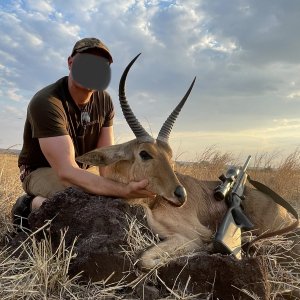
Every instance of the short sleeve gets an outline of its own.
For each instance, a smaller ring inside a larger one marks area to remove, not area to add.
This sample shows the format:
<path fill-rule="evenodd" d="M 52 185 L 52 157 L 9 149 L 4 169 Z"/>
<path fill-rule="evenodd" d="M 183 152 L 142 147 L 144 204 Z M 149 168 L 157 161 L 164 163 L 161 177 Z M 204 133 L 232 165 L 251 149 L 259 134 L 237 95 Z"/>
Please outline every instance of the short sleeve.
<path fill-rule="evenodd" d="M 107 93 L 105 93 L 104 102 L 106 103 L 104 104 L 105 112 L 103 124 L 103 127 L 109 127 L 113 125 L 113 121 L 115 113 L 113 103 L 111 98 L 109 94 Z"/>
<path fill-rule="evenodd" d="M 56 136 L 68 135 L 66 115 L 62 104 L 60 100 L 54 97 L 41 94 L 36 94 L 31 101 L 28 108 L 28 113 L 29 119 L 32 129 L 32 137 L 35 138 L 53 137 Z"/>

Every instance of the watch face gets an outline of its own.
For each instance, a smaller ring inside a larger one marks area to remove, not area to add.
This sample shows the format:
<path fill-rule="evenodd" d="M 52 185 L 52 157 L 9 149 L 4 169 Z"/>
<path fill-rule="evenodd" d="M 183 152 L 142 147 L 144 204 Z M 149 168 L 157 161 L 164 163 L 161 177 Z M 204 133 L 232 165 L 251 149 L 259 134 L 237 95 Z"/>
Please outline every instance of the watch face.
<path fill-rule="evenodd" d="M 109 62 L 106 58 L 92 54 L 88 53 L 78 53 L 74 58 L 71 69 L 72 78 L 81 86 L 88 89 L 101 91 L 106 89 L 110 83 L 111 75 L 111 71 Z"/>

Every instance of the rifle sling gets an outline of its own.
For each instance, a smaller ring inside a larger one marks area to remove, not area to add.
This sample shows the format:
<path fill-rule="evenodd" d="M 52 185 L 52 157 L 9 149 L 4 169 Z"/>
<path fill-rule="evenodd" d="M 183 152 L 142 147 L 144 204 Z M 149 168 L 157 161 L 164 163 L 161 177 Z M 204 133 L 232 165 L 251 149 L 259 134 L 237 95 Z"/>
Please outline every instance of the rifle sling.
<path fill-rule="evenodd" d="M 259 240 L 283 234 L 293 230 L 298 227 L 299 223 L 299 219 L 297 211 L 285 200 L 279 195 L 268 187 L 260 182 L 253 180 L 248 175 L 248 180 L 255 188 L 264 193 L 270 196 L 273 200 L 275 202 L 279 205 L 283 207 L 290 213 L 295 217 L 296 221 L 292 223 L 292 224 L 286 227 L 272 232 L 268 232 L 264 233 L 250 241 L 247 248 L 247 255 L 249 252 L 249 250 L 251 246 Z"/>

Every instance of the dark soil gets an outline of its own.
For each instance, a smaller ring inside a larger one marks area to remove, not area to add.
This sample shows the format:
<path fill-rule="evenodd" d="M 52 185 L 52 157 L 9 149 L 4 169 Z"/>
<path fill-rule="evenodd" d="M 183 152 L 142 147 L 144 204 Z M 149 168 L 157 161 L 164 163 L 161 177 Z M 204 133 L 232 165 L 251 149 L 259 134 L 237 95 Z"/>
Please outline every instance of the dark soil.
<path fill-rule="evenodd" d="M 125 216 L 127 214 L 137 217 L 139 221 L 146 224 L 141 208 L 129 206 L 124 200 L 90 195 L 74 188 L 69 188 L 45 202 L 39 210 L 30 215 L 29 220 L 32 231 L 44 225 L 47 220 L 52 220 L 49 230 L 51 237 L 52 245 L 54 249 L 59 245 L 62 230 L 67 229 L 65 241 L 67 246 L 71 246 L 75 238 L 78 237 L 75 247 L 76 256 L 71 263 L 69 274 L 74 275 L 83 270 L 81 281 L 98 281 L 104 279 L 114 273 L 110 280 L 115 283 L 126 275 L 125 281 L 129 283 L 137 277 L 129 260 L 124 256 L 121 246 L 128 247 L 125 235 L 125 230 L 128 226 Z M 185 296 L 191 293 L 202 294 L 198 299 L 253 299 L 245 294 L 243 290 L 250 291 L 261 299 L 269 299 L 270 288 L 267 278 L 267 268 L 262 258 L 249 258 L 239 261 L 231 257 L 217 254 L 210 255 L 204 253 L 187 257 L 172 262 L 158 270 L 159 279 L 155 285 L 146 280 L 133 290 L 125 290 L 126 293 L 130 292 L 133 299 L 160 299 L 171 295 L 166 287 L 185 290 Z M 24 234 L 19 234 L 11 241 L 11 245 L 15 247 L 24 239 Z M 44 234 L 39 234 L 38 238 L 42 239 Z M 189 283 L 186 289 L 185 287 L 187 282 Z"/>

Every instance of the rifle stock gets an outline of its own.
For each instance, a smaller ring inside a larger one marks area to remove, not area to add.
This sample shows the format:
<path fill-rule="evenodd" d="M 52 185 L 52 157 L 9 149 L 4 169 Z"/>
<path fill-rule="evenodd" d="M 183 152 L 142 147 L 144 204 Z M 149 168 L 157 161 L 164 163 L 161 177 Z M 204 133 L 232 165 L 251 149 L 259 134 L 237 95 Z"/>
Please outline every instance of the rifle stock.
<path fill-rule="evenodd" d="M 238 226 L 236 224 L 230 209 L 229 209 L 226 214 L 218 230 L 214 239 L 214 247 L 215 251 L 224 254 L 232 254 L 238 259 L 242 259 L 241 248 L 241 228 Z"/>
<path fill-rule="evenodd" d="M 243 195 L 245 183 L 247 179 L 246 169 L 247 169 L 251 156 L 248 157 L 241 171 L 235 172 L 239 175 L 235 178 L 233 178 L 232 188 L 227 191 L 227 194 L 224 195 L 228 206 L 228 210 L 225 215 L 218 229 L 214 239 L 214 247 L 216 251 L 225 254 L 232 254 L 238 259 L 242 259 L 241 244 L 241 235 L 242 229 L 248 230 L 253 228 L 253 224 L 243 212 L 241 205 L 241 201 L 244 200 L 244 195 Z M 225 175 L 219 178 L 226 178 L 223 182 L 224 185 L 228 185 L 228 181 Z M 217 187 L 217 190 L 224 190 L 222 184 Z"/>

